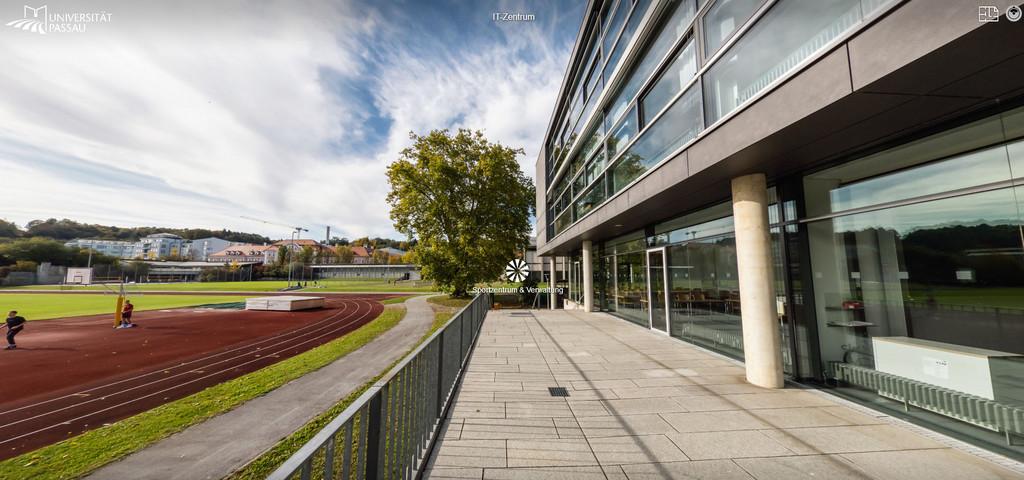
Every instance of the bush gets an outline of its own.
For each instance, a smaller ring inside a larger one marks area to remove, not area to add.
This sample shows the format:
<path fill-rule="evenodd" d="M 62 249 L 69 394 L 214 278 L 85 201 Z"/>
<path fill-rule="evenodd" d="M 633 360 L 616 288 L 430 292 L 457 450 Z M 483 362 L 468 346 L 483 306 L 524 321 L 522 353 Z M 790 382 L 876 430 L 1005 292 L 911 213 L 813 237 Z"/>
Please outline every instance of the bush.
<path fill-rule="evenodd" d="M 27 260 L 16 260 L 14 267 L 10 270 L 20 272 L 36 272 L 38 265 L 36 262 Z"/>

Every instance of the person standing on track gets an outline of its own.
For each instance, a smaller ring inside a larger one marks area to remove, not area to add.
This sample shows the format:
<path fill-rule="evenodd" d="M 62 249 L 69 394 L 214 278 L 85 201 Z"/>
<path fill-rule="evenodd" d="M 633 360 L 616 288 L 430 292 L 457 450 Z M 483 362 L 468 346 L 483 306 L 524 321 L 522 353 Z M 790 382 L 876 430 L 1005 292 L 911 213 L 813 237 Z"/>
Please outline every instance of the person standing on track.
<path fill-rule="evenodd" d="M 134 305 L 129 301 L 131 300 L 126 300 L 124 305 L 122 308 L 122 319 L 121 323 L 120 328 L 131 328 L 136 326 L 131 320 L 132 314 L 134 309 Z"/>
<path fill-rule="evenodd" d="M 8 343 L 6 349 L 11 350 L 16 349 L 15 336 L 21 331 L 26 320 L 25 318 L 17 315 L 18 311 L 10 311 L 7 316 L 5 326 L 7 329 L 6 339 Z"/>

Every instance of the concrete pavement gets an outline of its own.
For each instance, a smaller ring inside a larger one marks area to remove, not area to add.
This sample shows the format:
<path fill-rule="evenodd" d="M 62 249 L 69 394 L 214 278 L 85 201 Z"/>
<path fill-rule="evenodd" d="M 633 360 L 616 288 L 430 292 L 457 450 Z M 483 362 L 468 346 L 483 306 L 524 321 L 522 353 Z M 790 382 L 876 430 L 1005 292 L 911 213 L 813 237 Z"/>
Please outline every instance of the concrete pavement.
<path fill-rule="evenodd" d="M 765 480 L 816 479 L 934 480 L 953 479 L 1024 479 L 1024 468 L 1017 462 L 996 458 L 1002 465 L 971 453 L 967 448 L 951 448 L 956 442 L 816 390 L 759 388 L 746 382 L 740 363 L 604 314 L 542 310 L 489 312 L 426 478 L 503 479 L 647 479 L 680 478 Z M 568 397 L 554 396 L 549 387 L 565 387 Z"/>

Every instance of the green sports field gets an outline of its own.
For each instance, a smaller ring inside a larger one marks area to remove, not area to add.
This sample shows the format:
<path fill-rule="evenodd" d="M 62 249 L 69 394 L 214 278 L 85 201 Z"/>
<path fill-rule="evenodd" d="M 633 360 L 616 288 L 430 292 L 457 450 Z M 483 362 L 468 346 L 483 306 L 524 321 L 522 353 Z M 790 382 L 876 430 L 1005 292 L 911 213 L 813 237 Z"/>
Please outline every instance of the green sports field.
<path fill-rule="evenodd" d="M 287 281 L 252 281 L 250 282 L 201 282 L 154 284 L 130 284 L 125 287 L 130 291 L 154 292 L 163 291 L 232 292 L 261 292 L 278 291 L 287 287 Z M 310 287 L 301 291 L 310 292 L 407 292 L 413 293 L 426 292 L 433 292 L 433 287 L 429 283 L 421 282 L 414 283 L 410 282 L 390 283 L 384 280 L 368 280 L 346 279 L 344 280 L 325 280 L 320 282 L 320 288 L 316 288 L 309 282 Z M 62 287 L 70 290 L 87 290 L 102 291 L 117 287 L 95 285 L 90 286 L 74 286 Z M 5 289 L 27 289 L 34 290 L 63 288 L 56 285 L 28 285 L 30 286 L 10 287 Z"/>
<path fill-rule="evenodd" d="M 84 294 L 0 294 L 0 310 L 4 313 L 11 310 L 16 310 L 29 321 L 76 316 L 103 314 L 113 314 L 117 296 L 98 294 L 94 295 Z M 129 297 L 137 311 L 163 309 L 222 303 L 240 302 L 244 300 L 245 296 L 187 295 L 145 295 Z"/>

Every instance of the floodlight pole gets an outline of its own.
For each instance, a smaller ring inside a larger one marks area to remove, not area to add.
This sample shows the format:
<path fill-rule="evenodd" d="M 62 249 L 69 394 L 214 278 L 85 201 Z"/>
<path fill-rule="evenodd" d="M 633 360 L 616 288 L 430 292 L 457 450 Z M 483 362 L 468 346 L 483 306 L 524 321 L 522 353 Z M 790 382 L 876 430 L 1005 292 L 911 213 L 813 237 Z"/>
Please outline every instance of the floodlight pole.
<path fill-rule="evenodd" d="M 292 279 L 292 262 L 290 258 L 291 254 L 291 250 L 294 244 L 295 238 L 296 233 L 299 233 L 297 228 L 292 231 L 290 243 L 286 249 L 287 256 L 286 259 L 288 266 L 288 284 L 287 286 L 290 290 Z"/>

